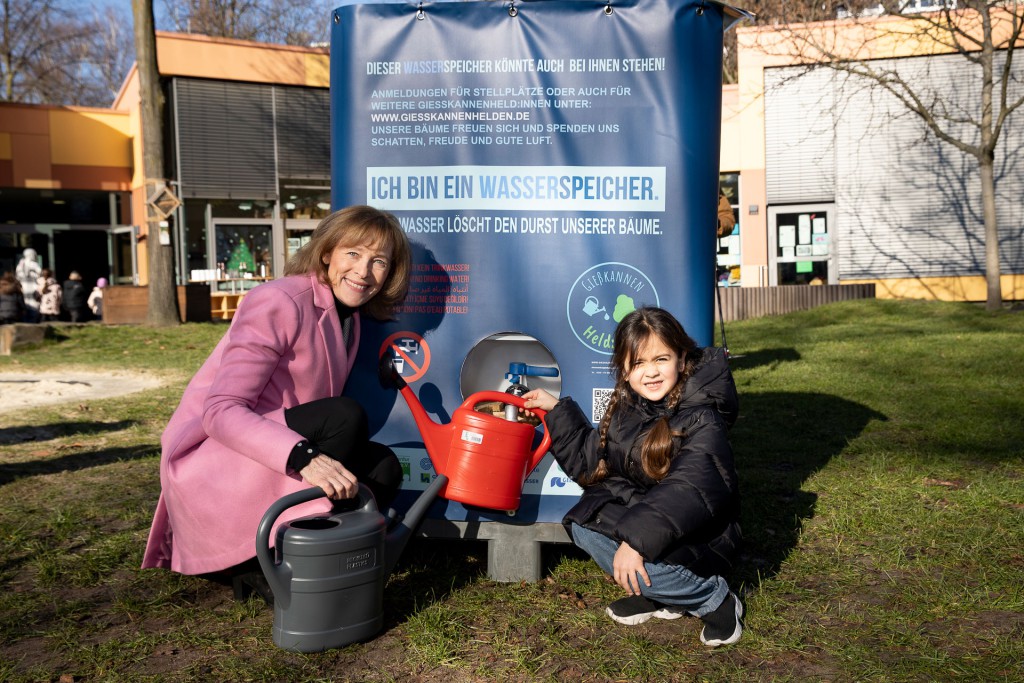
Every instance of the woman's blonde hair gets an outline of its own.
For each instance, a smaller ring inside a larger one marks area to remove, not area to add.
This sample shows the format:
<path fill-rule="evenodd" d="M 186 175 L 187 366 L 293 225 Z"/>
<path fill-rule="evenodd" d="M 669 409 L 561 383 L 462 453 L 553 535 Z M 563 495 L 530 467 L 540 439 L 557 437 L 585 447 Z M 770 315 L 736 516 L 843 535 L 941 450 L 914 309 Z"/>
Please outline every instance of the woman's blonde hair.
<path fill-rule="evenodd" d="M 285 268 L 285 275 L 315 274 L 322 283 L 330 286 L 327 262 L 337 247 L 369 245 L 377 246 L 391 253 L 389 272 L 379 292 L 361 308 L 366 314 L 378 320 L 386 320 L 392 318 L 396 309 L 404 300 L 408 291 L 411 268 L 411 246 L 397 219 L 390 213 L 366 205 L 354 205 L 339 210 L 322 219 L 315 229 L 309 242 L 290 258 Z"/>
<path fill-rule="evenodd" d="M 676 384 L 667 395 L 665 401 L 670 409 L 679 403 L 687 380 L 693 373 L 698 360 L 697 345 L 674 316 L 664 309 L 653 307 L 643 307 L 626 315 L 616 328 L 612 361 L 612 375 L 615 382 L 612 397 L 599 425 L 600 447 L 605 447 L 612 416 L 621 408 L 635 403 L 638 397 L 628 384 L 631 361 L 639 355 L 641 348 L 653 338 L 658 338 L 684 361 Z M 684 434 L 672 430 L 667 417 L 661 417 L 655 423 L 643 438 L 640 451 L 642 469 L 649 478 L 659 481 L 667 474 L 674 449 L 672 440 Z M 607 475 L 607 463 L 602 459 L 595 471 L 587 483 L 599 481 Z"/>

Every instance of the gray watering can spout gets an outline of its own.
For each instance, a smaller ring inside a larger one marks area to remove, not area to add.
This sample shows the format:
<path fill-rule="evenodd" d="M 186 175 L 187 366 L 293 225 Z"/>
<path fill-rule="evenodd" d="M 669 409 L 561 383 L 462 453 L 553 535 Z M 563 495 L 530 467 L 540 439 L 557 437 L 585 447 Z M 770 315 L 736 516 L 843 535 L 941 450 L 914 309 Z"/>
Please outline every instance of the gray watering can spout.
<path fill-rule="evenodd" d="M 386 539 L 384 572 L 386 577 L 390 575 L 401 554 L 426 512 L 448 480 L 444 474 L 438 474 L 428 487 L 416 500 L 407 512 L 404 517 L 399 520 L 394 529 L 387 534 Z"/>

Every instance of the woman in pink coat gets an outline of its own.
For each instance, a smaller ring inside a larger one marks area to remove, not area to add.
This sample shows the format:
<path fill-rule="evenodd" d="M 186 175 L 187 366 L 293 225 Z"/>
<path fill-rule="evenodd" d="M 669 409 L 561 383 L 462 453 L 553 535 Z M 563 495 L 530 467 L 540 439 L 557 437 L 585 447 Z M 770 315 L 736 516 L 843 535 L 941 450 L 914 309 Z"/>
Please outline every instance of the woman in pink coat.
<path fill-rule="evenodd" d="M 355 497 L 358 480 L 370 486 L 383 510 L 400 485 L 402 474 L 397 458 L 387 447 L 369 442 L 366 415 L 356 401 L 340 396 L 355 359 L 360 335 L 360 314 L 387 320 L 406 295 L 411 267 L 410 246 L 397 220 L 390 214 L 365 206 L 353 206 L 331 214 L 318 225 L 310 241 L 287 263 L 286 277 L 254 287 L 242 300 L 229 330 L 190 382 L 162 437 L 161 492 L 142 565 L 233 581 L 237 597 L 245 597 L 253 588 L 269 601 L 273 599 L 254 558 L 257 525 L 270 505 L 282 496 L 312 486 L 322 487 L 329 497 L 289 509 L 278 522 L 331 510 L 333 501 Z"/>

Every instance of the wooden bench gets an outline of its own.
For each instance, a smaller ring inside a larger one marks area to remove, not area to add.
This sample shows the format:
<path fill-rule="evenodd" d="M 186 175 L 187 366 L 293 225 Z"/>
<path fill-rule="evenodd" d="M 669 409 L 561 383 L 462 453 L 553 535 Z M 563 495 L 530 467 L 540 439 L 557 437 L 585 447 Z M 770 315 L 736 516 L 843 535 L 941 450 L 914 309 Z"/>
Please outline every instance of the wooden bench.
<path fill-rule="evenodd" d="M 32 348 L 42 344 L 46 335 L 48 328 L 47 324 L 14 323 L 0 326 L 0 355 L 10 356 L 14 350 Z"/>

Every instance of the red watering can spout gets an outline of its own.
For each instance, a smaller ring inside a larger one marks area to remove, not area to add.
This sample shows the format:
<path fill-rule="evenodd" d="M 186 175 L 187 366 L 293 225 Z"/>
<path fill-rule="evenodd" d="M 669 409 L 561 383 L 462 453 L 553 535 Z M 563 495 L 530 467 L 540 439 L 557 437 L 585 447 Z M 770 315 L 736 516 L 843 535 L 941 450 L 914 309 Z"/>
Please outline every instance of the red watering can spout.
<path fill-rule="evenodd" d="M 418 429 L 424 441 L 424 445 L 436 473 L 444 473 L 453 433 L 452 426 L 438 424 L 431 419 L 411 388 L 400 375 L 395 366 L 393 357 L 386 353 L 379 359 L 378 378 L 381 385 L 386 388 L 397 388 L 409 407 Z"/>
<path fill-rule="evenodd" d="M 404 382 L 400 392 L 408 404 L 414 420 L 421 435 L 430 460 L 436 472 L 442 474 L 446 471 L 447 459 L 451 446 L 454 430 L 454 425 L 450 424 L 445 425 L 434 422 L 423 407 L 410 386 Z"/>

